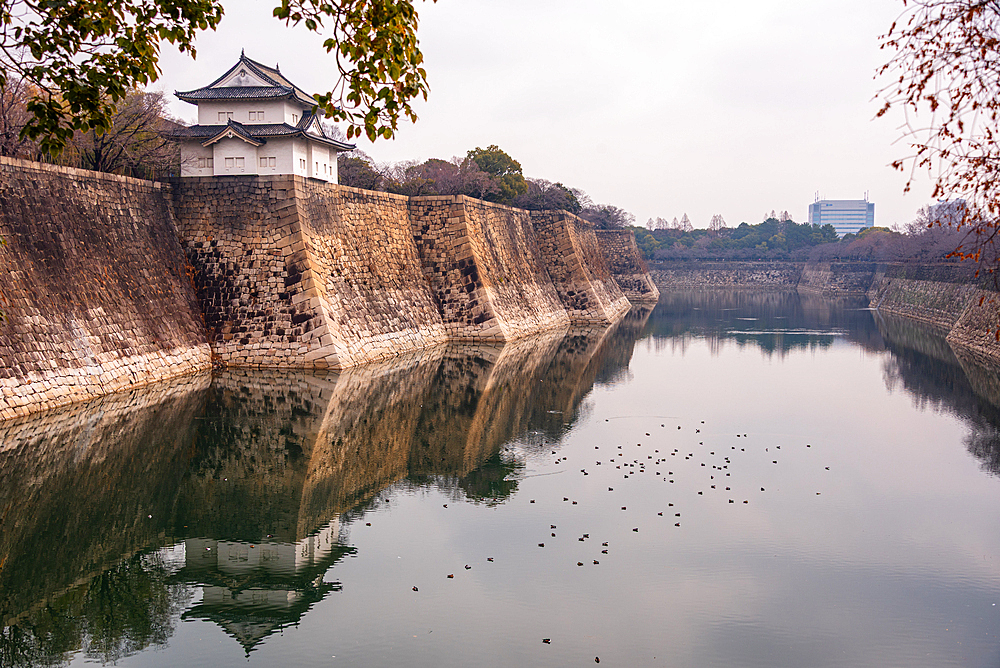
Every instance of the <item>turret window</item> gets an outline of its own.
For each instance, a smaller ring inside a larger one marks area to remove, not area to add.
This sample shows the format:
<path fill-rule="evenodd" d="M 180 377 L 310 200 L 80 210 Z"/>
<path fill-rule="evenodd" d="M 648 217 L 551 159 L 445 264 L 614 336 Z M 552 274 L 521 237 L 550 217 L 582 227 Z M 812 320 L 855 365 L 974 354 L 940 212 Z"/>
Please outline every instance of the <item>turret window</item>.
<path fill-rule="evenodd" d="M 265 121 L 264 111 L 249 111 L 249 121 Z"/>
<path fill-rule="evenodd" d="M 233 112 L 227 112 L 223 111 L 218 113 L 218 123 L 225 123 L 233 117 Z"/>

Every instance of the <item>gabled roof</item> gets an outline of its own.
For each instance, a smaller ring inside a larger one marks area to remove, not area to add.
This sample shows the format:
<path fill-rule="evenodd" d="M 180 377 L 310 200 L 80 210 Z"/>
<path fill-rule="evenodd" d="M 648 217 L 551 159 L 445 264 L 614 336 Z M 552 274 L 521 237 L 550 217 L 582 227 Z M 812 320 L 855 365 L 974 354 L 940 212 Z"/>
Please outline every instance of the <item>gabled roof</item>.
<path fill-rule="evenodd" d="M 325 136 L 307 132 L 316 118 L 314 114 L 308 114 L 295 126 L 285 123 L 253 124 L 245 124 L 229 119 L 226 124 L 210 125 L 197 125 L 186 127 L 180 127 L 167 135 L 172 140 L 199 140 L 205 147 L 231 135 L 259 146 L 267 142 L 268 138 L 299 136 L 328 145 L 339 151 L 349 151 L 354 149 L 355 145 L 342 142 Z M 322 132 L 322 126 L 317 124 L 318 129 Z"/>
<path fill-rule="evenodd" d="M 271 68 L 247 57 L 242 51 L 239 60 L 220 77 L 207 86 L 191 91 L 175 91 L 175 95 L 180 99 L 196 105 L 200 100 L 216 100 L 239 99 L 243 100 L 289 98 L 294 99 L 309 109 L 315 105 L 315 99 L 284 77 L 277 68 Z M 258 79 L 264 82 L 264 85 L 239 86 L 223 86 L 222 83 L 231 77 L 233 73 L 242 68 L 251 73 Z"/>

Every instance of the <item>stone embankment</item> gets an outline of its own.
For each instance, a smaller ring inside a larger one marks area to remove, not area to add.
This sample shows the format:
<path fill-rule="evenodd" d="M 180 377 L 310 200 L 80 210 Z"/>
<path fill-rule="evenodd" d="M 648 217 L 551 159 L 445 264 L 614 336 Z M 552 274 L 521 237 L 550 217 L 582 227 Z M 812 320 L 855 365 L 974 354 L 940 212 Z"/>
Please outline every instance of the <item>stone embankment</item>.
<path fill-rule="evenodd" d="M 603 246 L 591 224 L 565 212 L 526 212 L 461 196 L 412 198 L 321 183 L 296 176 L 260 176 L 186 179 L 163 184 L 0 158 L 0 257 L 7 269 L 0 280 L 4 320 L 0 325 L 0 420 L 215 366 L 340 369 L 434 346 L 445 341 L 503 342 L 576 323 L 607 325 L 619 320 L 631 306 L 617 280 L 628 281 L 630 292 L 648 299 L 654 290 L 634 286 L 653 282 L 643 272 L 633 238 L 615 237 L 613 248 Z"/>
<path fill-rule="evenodd" d="M 668 262 L 656 263 L 651 266 L 649 273 L 657 287 L 662 291 L 713 289 L 795 290 L 803 271 L 803 263 L 787 262 L 776 262 L 708 261 L 702 262 L 692 261 L 690 262 Z"/>
<path fill-rule="evenodd" d="M 997 336 L 1000 331 L 1000 294 L 991 279 L 977 278 L 975 265 L 954 262 L 931 264 L 894 263 L 890 264 L 860 263 L 810 264 L 805 267 L 799 291 L 815 292 L 830 296 L 866 295 L 872 307 L 880 312 L 901 316 L 929 324 L 947 333 L 949 343 L 974 355 L 989 360 L 1000 360 L 1000 343 Z"/>
<path fill-rule="evenodd" d="M 200 310 L 170 214 L 169 189 L 159 184 L 110 175 L 0 158 L 0 263 L 0 309 L 4 316 L 0 326 L 0 419 L 7 419 L 45 408 L 51 408 L 209 368 L 212 362 Z"/>
<path fill-rule="evenodd" d="M 616 282 L 629 301 L 635 303 L 657 303 L 660 294 L 655 282 L 650 275 L 649 268 L 636 243 L 634 232 L 630 230 L 602 230 L 596 232 L 605 262 Z"/>

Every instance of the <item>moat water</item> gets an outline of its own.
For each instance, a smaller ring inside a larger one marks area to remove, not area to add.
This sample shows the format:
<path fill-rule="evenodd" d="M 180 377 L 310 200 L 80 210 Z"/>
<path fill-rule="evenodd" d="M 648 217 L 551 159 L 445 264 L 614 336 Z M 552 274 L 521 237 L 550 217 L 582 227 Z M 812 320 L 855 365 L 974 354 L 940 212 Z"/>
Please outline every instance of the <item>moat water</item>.
<path fill-rule="evenodd" d="M 997 666 L 1000 651 L 1000 372 L 950 348 L 942 334 L 844 302 L 796 295 L 716 292 L 665 295 L 656 309 L 636 309 L 617 327 L 549 334 L 504 347 L 452 345 L 341 374 L 240 372 L 190 378 L 0 425 L 0 666 L 109 664 L 125 666 L 586 666 L 958 666 Z"/>

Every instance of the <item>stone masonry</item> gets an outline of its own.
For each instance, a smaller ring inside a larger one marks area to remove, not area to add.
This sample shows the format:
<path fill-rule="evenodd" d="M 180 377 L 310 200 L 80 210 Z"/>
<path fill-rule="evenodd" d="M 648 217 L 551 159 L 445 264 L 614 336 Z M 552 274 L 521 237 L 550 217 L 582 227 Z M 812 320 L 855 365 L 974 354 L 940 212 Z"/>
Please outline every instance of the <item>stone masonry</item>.
<path fill-rule="evenodd" d="M 592 224 L 566 211 L 533 211 L 531 215 L 548 271 L 571 321 L 575 323 L 607 324 L 617 321 L 630 309 L 630 303 L 616 283 L 605 261 Z"/>
<path fill-rule="evenodd" d="M 211 363 L 203 322 L 171 218 L 168 190 L 151 182 L 0 157 L 0 266 L 0 309 L 4 316 L 0 324 L 0 419 L 6 419 L 209 368 Z"/>
<path fill-rule="evenodd" d="M 631 303 L 654 303 L 658 301 L 660 293 L 650 275 L 649 269 L 635 241 L 635 233 L 631 230 L 599 230 L 595 232 L 605 262 L 612 274 L 616 283 Z"/>
<path fill-rule="evenodd" d="M 308 181 L 296 175 L 263 177 L 182 178 L 175 186 L 178 230 L 192 264 L 196 267 L 196 284 L 213 348 L 222 365 L 337 369 L 379 359 L 444 341 L 445 330 L 430 290 L 421 274 L 415 246 L 408 231 L 406 198 Z"/>
<path fill-rule="evenodd" d="M 565 212 L 530 212 L 464 197 L 407 197 L 328 184 L 291 175 L 188 178 L 165 184 L 0 158 L 0 258 L 7 269 L 0 278 L 0 309 L 6 316 L 0 326 L 0 420 L 215 366 L 341 369 L 431 347 L 450 339 L 473 342 L 508 341 L 575 323 L 608 324 L 622 317 L 630 305 L 608 266 L 609 258 L 624 279 L 648 283 L 631 236 L 602 235 L 604 250 L 591 224 Z M 618 251 L 630 256 L 616 263 Z"/>
<path fill-rule="evenodd" d="M 550 278 L 528 212 L 461 196 L 412 197 L 409 204 L 412 233 L 419 251 L 424 274 L 435 295 L 449 338 L 472 341 L 499 341 L 516 339 L 536 332 L 569 325 L 569 319 Z"/>

